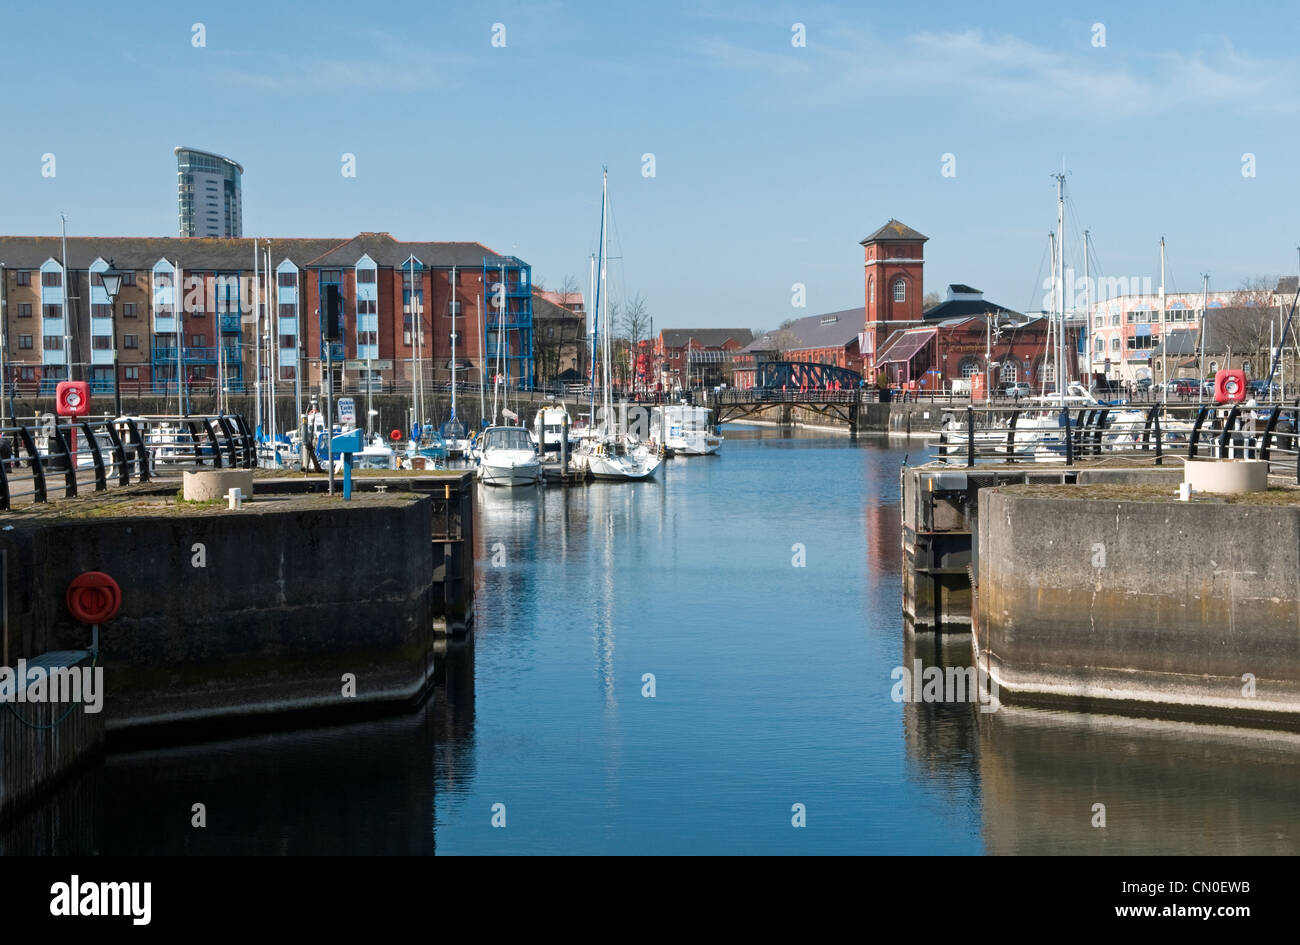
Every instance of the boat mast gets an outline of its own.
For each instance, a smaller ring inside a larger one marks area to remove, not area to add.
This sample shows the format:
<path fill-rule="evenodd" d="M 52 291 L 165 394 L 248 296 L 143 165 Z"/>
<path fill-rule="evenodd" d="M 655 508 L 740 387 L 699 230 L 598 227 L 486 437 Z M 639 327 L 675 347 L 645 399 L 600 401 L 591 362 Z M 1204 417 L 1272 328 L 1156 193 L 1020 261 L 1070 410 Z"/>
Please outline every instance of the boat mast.
<path fill-rule="evenodd" d="M 1057 267 L 1058 271 L 1059 317 L 1056 344 L 1057 349 L 1056 364 L 1056 386 L 1061 406 L 1065 405 L 1064 345 L 1065 325 L 1064 245 L 1064 206 L 1063 187 L 1065 178 L 1063 173 L 1056 175 L 1058 187 Z"/>
<path fill-rule="evenodd" d="M 592 253 L 590 257 L 590 292 L 586 301 L 593 306 L 589 312 L 590 317 L 587 325 L 591 358 L 591 364 L 589 376 L 590 381 L 589 428 L 594 430 L 594 396 L 596 379 L 595 374 L 596 352 L 596 327 L 598 320 L 598 308 L 596 282 L 596 254 Z"/>
<path fill-rule="evenodd" d="M 411 415 L 411 430 L 412 440 L 416 440 L 415 427 L 418 422 L 417 401 L 417 394 L 416 343 L 418 336 L 418 328 L 416 320 L 414 270 L 413 272 L 414 257 L 413 252 L 408 258 L 408 267 L 406 293 L 407 297 L 407 311 L 410 317 L 411 333 L 411 392 L 412 396 Z"/>
<path fill-rule="evenodd" d="M 278 362 L 278 316 L 275 311 L 274 296 L 274 282 L 271 276 L 271 258 L 270 240 L 266 241 L 263 272 L 264 273 L 267 322 L 268 396 L 269 423 L 273 454 L 277 456 L 274 444 L 278 426 L 275 396 L 279 369 Z"/>
<path fill-rule="evenodd" d="M 1089 377 L 1085 379 L 1085 388 L 1089 386 L 1096 367 L 1094 354 L 1095 346 L 1093 335 L 1094 329 L 1090 274 L 1090 240 L 1089 230 L 1083 230 L 1085 256 L 1084 260 L 1085 268 L 1085 306 L 1087 322 L 1087 338 L 1085 354 L 1085 363 L 1088 368 Z"/>
<path fill-rule="evenodd" d="M 604 340 L 602 352 L 604 388 L 605 430 L 608 435 L 612 417 L 612 394 L 611 385 L 609 305 L 608 266 L 608 228 L 606 224 L 608 217 L 608 209 L 607 166 L 603 170 L 602 242 L 601 249 L 601 279 L 603 286 L 602 292 L 604 307 Z"/>
<path fill-rule="evenodd" d="M 252 291 L 252 299 L 255 311 L 255 329 L 254 333 L 255 349 L 255 428 L 260 438 L 263 434 L 262 425 L 262 363 L 261 359 L 262 339 L 262 306 L 259 275 L 260 264 L 259 257 L 259 240 L 254 238 L 253 255 L 254 265 Z M 178 367 L 178 385 L 180 379 Z"/>
<path fill-rule="evenodd" d="M 1167 405 L 1169 380 L 1167 370 L 1167 338 L 1165 329 L 1166 319 L 1165 261 L 1165 240 L 1163 235 L 1160 240 L 1160 260 L 1161 272 L 1160 295 L 1160 327 L 1162 358 L 1162 403 Z"/>
<path fill-rule="evenodd" d="M 485 415 L 485 369 L 487 362 L 482 314 L 482 293 L 476 295 L 477 326 L 480 343 L 480 424 Z"/>
<path fill-rule="evenodd" d="M 1052 287 L 1050 311 L 1048 315 L 1047 337 L 1044 353 L 1044 366 L 1053 362 L 1054 358 L 1054 325 L 1057 302 L 1058 289 L 1056 267 L 1056 240 L 1055 233 L 1049 231 L 1049 257 L 1052 262 Z M 1047 397 L 1045 374 L 1045 369 L 1040 371 L 1040 396 Z"/>
<path fill-rule="evenodd" d="M 455 317 L 457 304 L 456 299 L 456 268 L 453 264 L 451 276 L 450 305 L 452 322 L 451 323 L 451 397 L 450 414 L 451 428 L 454 432 L 456 417 L 456 376 L 457 372 L 456 351 L 456 326 Z"/>
<path fill-rule="evenodd" d="M 1205 356 L 1205 341 L 1208 313 L 1208 285 L 1209 273 L 1203 273 L 1203 301 L 1200 325 L 1200 336 L 1198 344 L 1199 353 L 1198 374 L 1198 402 L 1203 401 L 1204 397 L 1204 388 L 1205 368 L 1204 364 Z"/>

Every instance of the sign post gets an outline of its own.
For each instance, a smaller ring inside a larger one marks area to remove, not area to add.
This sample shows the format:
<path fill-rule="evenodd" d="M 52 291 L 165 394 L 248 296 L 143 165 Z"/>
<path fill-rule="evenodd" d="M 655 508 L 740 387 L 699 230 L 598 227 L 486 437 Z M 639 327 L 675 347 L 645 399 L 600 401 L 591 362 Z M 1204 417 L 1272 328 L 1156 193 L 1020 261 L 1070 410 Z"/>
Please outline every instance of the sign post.
<path fill-rule="evenodd" d="M 331 438 L 331 454 L 341 453 L 343 462 L 343 497 L 345 501 L 350 501 L 351 495 L 352 477 L 351 470 L 353 453 L 359 452 L 363 449 L 362 431 L 358 429 L 353 430 Z"/>
<path fill-rule="evenodd" d="M 338 414 L 340 425 L 345 428 L 356 425 L 356 410 L 354 398 L 343 397 L 338 399 Z"/>

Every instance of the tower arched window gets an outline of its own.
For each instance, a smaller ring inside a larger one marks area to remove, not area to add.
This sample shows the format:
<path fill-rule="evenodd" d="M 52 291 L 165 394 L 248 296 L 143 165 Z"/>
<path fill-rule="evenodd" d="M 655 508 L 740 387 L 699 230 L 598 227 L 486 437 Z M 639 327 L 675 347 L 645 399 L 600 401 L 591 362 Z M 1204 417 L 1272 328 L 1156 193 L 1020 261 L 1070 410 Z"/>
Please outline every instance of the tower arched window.
<path fill-rule="evenodd" d="M 903 278 L 898 278 L 893 283 L 893 301 L 897 303 L 905 302 L 907 293 L 906 282 Z"/>
<path fill-rule="evenodd" d="M 963 359 L 959 366 L 959 373 L 962 379 L 967 379 L 974 375 L 979 374 L 983 372 L 983 366 L 981 360 L 976 357 L 971 356 Z"/>

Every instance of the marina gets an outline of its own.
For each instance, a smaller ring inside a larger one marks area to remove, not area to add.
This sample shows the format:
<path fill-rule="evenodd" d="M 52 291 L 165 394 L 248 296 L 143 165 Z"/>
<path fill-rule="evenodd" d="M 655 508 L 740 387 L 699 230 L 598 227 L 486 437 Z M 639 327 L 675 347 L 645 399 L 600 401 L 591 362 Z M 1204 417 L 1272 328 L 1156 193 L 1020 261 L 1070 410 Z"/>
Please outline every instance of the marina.
<path fill-rule="evenodd" d="M 1292 736 L 1212 726 L 1010 706 L 982 714 L 978 704 L 892 700 L 895 666 L 970 666 L 971 636 L 911 632 L 898 605 L 902 588 L 899 470 L 913 448 L 887 439 L 793 435 L 765 429 L 727 428 L 727 453 L 712 462 L 670 462 L 648 488 L 596 483 L 579 490 L 479 489 L 475 503 L 475 628 L 462 643 L 439 644 L 433 696 L 416 713 L 305 733 L 269 733 L 191 745 L 110 751 L 101 765 L 63 782 L 42 804 L 0 832 L 5 851 L 167 853 L 194 842 L 160 829 L 153 811 L 201 792 L 212 808 L 229 811 L 231 826 L 203 840 L 202 852 L 335 853 L 352 834 L 372 853 L 902 853 L 1206 853 L 1249 848 L 1294 855 L 1300 847 L 1292 785 L 1300 754 Z M 1100 833 L 1069 813 L 1096 795 L 1134 827 Z M 791 495 L 784 484 L 792 467 L 810 463 L 826 475 L 825 495 Z M 347 788 L 353 804 L 304 787 L 325 773 Z M 498 801 L 509 805 L 509 831 L 488 830 L 485 813 Z M 803 802 L 818 830 L 790 830 L 789 809 Z M 804 616 L 779 623 L 766 618 L 799 599 Z M 1242 791 L 1234 819 L 1221 818 L 1224 797 Z M 793 544 L 804 544 L 807 568 L 792 567 Z M 643 696 L 647 672 L 655 677 L 655 697 Z M 744 634 L 716 632 L 721 621 Z"/>
<path fill-rule="evenodd" d="M 742 4 L 418 6 L 357 10 L 243 3 L 173 15 L 73 2 L 65 15 L 18 3 L 0 36 L 12 80 L 0 273 L 0 857 L 13 864 L 6 916 L 18 936 L 31 918 L 73 930 L 146 925 L 173 936 L 238 928 L 340 935 L 432 900 L 427 876 L 395 856 L 976 856 L 989 881 L 963 885 L 962 914 L 1042 932 L 1138 919 L 1193 919 L 1229 936 L 1285 914 L 1286 881 L 1246 857 L 1300 855 L 1300 246 L 1293 219 L 1293 104 L 1300 94 L 1286 10 L 1094 9 L 815 6 L 769 10 Z M 916 899 L 915 870 L 889 868 L 867 903 Z M 1197 129 L 1153 145 L 1151 129 Z"/>

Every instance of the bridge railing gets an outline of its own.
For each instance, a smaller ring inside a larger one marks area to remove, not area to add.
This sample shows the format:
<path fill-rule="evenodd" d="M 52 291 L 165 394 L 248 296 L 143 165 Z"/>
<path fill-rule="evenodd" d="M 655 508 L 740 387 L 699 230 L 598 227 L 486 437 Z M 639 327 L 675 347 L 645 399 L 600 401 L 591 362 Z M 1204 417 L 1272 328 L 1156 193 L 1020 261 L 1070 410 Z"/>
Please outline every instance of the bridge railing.
<path fill-rule="evenodd" d="M 0 511 L 158 479 L 196 468 L 251 468 L 256 460 L 255 440 L 241 415 L 177 417 L 125 417 L 114 419 L 33 418 L 31 422 L 0 427 Z"/>
<path fill-rule="evenodd" d="M 1105 461 L 1152 463 L 1156 465 L 1188 459 L 1225 458 L 1261 459 L 1268 462 L 1270 475 L 1285 475 L 1300 480 L 1300 404 L 1273 403 L 1255 406 L 1231 405 L 1142 405 L 1066 407 L 1023 406 L 1019 407 L 969 406 L 944 413 L 939 417 L 938 448 L 940 461 L 969 467 L 992 463 L 1061 462 L 1067 465 Z"/>

